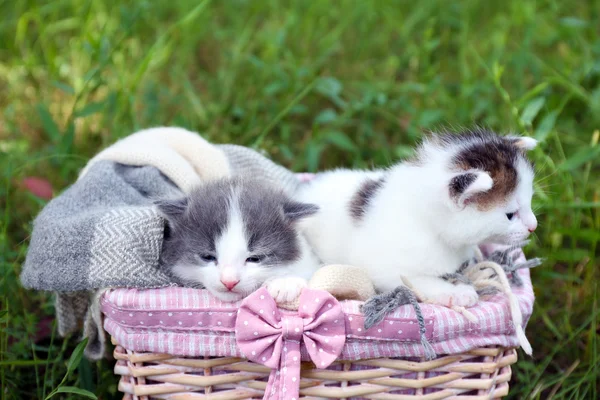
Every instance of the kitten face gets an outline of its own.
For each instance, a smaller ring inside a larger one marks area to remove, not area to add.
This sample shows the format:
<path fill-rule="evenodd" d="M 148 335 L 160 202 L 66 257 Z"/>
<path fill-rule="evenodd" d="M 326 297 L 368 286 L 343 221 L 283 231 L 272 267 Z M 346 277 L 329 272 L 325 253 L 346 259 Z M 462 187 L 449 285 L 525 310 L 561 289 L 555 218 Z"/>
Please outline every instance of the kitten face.
<path fill-rule="evenodd" d="M 239 300 L 254 291 L 269 278 L 285 275 L 287 267 L 302 256 L 295 226 L 295 222 L 318 211 L 316 206 L 294 202 L 261 180 L 237 179 L 228 179 L 208 183 L 198 188 L 185 199 L 157 203 L 158 208 L 168 220 L 168 233 L 165 238 L 161 260 L 161 264 L 170 271 L 171 275 L 183 284 L 190 286 L 204 286 L 220 299 L 227 301 Z"/>
<path fill-rule="evenodd" d="M 460 233 L 457 235 L 471 236 L 466 232 L 473 232 L 473 237 L 468 242 L 484 242 L 502 244 L 513 244 L 524 240 L 537 228 L 537 220 L 531 209 L 531 202 L 533 191 L 533 172 L 528 165 L 523 163 L 520 167 L 518 184 L 514 191 L 491 207 L 483 210 L 478 207 L 476 203 L 467 203 L 464 209 L 456 213 L 459 220 Z"/>
<path fill-rule="evenodd" d="M 506 197 L 505 201 L 497 204 L 497 206 L 486 212 L 481 212 L 481 222 L 488 226 L 488 232 L 486 242 L 490 242 L 502 244 L 512 244 L 525 240 L 537 227 L 537 220 L 532 210 L 531 203 L 533 192 L 533 182 L 534 174 L 531 165 L 520 159 L 517 165 L 519 180 L 516 188 L 512 194 Z"/>
<path fill-rule="evenodd" d="M 474 244 L 485 242 L 504 244 L 512 244 L 526 239 L 537 227 L 537 221 L 531 207 L 534 172 L 531 163 L 526 159 L 525 151 L 534 148 L 536 143 L 532 138 L 502 137 L 488 131 L 476 130 L 458 135 L 446 135 L 435 138 L 422 149 L 422 155 L 433 154 L 433 158 L 440 153 L 445 152 L 450 156 L 445 159 L 449 174 L 446 192 L 450 202 L 450 224 L 461 228 L 452 232 L 453 240 Z"/>

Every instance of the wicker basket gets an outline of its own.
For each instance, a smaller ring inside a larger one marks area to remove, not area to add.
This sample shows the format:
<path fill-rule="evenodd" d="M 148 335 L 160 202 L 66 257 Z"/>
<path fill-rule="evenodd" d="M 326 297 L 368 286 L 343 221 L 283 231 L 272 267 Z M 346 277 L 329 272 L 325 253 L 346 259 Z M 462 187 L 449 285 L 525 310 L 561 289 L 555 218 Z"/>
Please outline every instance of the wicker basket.
<path fill-rule="evenodd" d="M 510 365 L 518 361 L 515 349 L 495 348 L 478 348 L 459 355 L 443 356 L 431 361 L 410 360 L 385 358 L 355 361 L 337 361 L 327 369 L 316 369 L 311 362 L 302 363 L 300 398 L 352 399 L 459 399 L 497 399 L 507 395 L 511 376 Z M 167 354 L 137 353 L 125 349 L 113 340 L 115 346 L 114 355 L 116 359 L 115 374 L 121 376 L 118 389 L 125 394 L 124 399 L 213 399 L 217 400 L 262 399 L 270 369 L 242 358 L 228 357 L 217 357 L 201 359 L 179 358 Z"/>
<path fill-rule="evenodd" d="M 449 308 L 422 304 L 425 334 L 437 356 L 427 362 L 412 306 L 402 306 L 373 328 L 364 330 L 364 316 L 360 310 L 361 302 L 347 300 L 339 302 L 325 291 L 303 291 L 300 301 L 302 311 L 292 312 L 280 311 L 264 289 L 258 290 L 239 303 L 221 302 L 205 290 L 170 287 L 150 290 L 126 289 L 109 289 L 101 298 L 104 326 L 115 346 L 115 374 L 120 376 L 119 389 L 126 399 L 262 399 L 270 387 L 269 398 L 288 400 L 293 398 L 314 399 L 495 399 L 508 395 L 511 367 L 517 360 L 518 339 L 511 321 L 508 300 L 502 294 L 482 302 L 470 309 L 477 318 L 475 323 Z M 528 271 L 523 271 L 524 286 L 515 290 L 526 321 L 532 313 L 534 298 Z M 271 314 L 285 323 L 278 328 L 268 322 Z M 302 329 L 293 329 L 298 320 L 307 322 Z M 303 321 L 301 315 L 315 316 Z M 314 366 L 318 359 L 320 368 Z"/>

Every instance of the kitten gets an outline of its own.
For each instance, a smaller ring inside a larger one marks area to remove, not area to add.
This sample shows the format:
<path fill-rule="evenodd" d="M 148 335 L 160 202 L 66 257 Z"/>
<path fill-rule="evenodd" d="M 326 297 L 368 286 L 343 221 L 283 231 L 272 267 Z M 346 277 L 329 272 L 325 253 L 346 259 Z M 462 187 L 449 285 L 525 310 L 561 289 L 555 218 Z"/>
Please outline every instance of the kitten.
<path fill-rule="evenodd" d="M 463 283 L 453 284 L 442 279 L 444 275 L 454 273 L 463 262 L 472 258 L 477 245 L 484 243 L 512 244 L 523 240 L 536 229 L 537 222 L 531 208 L 534 171 L 524 152 L 535 147 L 536 140 L 524 137 L 501 137 L 486 130 L 475 130 L 457 134 L 435 135 L 423 142 L 413 160 L 395 165 L 387 170 L 366 171 L 340 170 L 325 173 L 302 185 L 299 191 L 299 200 L 316 204 L 321 209 L 317 214 L 301 223 L 301 227 L 313 249 L 324 263 L 343 263 L 366 267 L 377 289 L 386 293 L 402 283 L 401 276 L 405 277 L 416 290 L 435 303 L 445 305 L 471 306 L 477 302 L 478 297 L 473 287 Z"/>
<path fill-rule="evenodd" d="M 317 212 L 318 208 L 314 205 L 296 202 L 289 198 L 281 191 L 258 179 L 235 178 L 213 181 L 200 186 L 182 199 L 157 201 L 156 205 L 166 220 L 165 236 L 160 263 L 179 284 L 195 287 L 204 287 L 217 297 L 225 301 L 236 301 L 246 296 L 264 284 L 277 302 L 294 300 L 319 265 L 318 260 L 297 228 L 297 224 L 300 220 Z"/>

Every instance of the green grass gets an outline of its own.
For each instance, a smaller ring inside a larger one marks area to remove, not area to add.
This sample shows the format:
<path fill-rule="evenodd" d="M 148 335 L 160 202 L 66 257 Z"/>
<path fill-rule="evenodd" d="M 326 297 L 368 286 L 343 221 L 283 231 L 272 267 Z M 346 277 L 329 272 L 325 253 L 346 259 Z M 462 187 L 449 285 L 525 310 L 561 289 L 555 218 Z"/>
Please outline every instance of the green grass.
<path fill-rule="evenodd" d="M 337 166 L 362 167 L 387 165 L 408 155 L 424 130 L 453 126 L 484 125 L 502 132 L 517 131 L 538 138 L 542 145 L 533 152 L 537 170 L 535 205 L 539 218 L 539 230 L 527 254 L 546 258 L 544 265 L 532 271 L 537 301 L 527 331 L 535 351 L 533 359 L 522 354 L 512 373 L 511 398 L 593 399 L 599 397 L 600 375 L 598 284 L 600 276 L 600 145 L 600 1 L 509 0 L 502 2 L 453 1 L 335 1 L 132 1 L 66 0 L 44 1 L 0 0 L 0 207 L 0 288 L 0 374 L 3 398 L 43 398 L 60 384 L 78 338 L 59 339 L 54 323 L 48 333 L 40 336 L 40 323 L 54 314 L 51 295 L 21 289 L 17 279 L 26 251 L 32 220 L 45 203 L 22 189 L 20 183 L 25 176 L 40 176 L 50 180 L 58 192 L 74 181 L 85 161 L 102 147 L 135 130 L 155 125 L 180 125 L 200 132 L 210 140 L 255 146 L 266 150 L 275 160 L 296 171 L 312 171 Z M 64 384 L 90 390 L 103 399 L 119 398 L 111 362 L 90 363 L 83 360 Z"/>

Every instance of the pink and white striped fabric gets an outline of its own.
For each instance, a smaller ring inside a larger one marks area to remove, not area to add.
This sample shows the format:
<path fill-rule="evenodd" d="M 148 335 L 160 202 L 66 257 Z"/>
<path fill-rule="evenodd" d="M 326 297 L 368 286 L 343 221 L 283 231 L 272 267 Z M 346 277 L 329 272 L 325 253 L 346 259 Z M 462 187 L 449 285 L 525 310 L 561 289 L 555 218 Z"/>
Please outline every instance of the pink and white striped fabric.
<path fill-rule="evenodd" d="M 241 302 L 231 303 L 222 302 L 205 290 L 174 287 L 157 289 L 111 289 L 105 292 L 101 299 L 101 307 L 105 316 L 104 327 L 124 348 L 138 352 L 168 353 L 172 355 L 190 357 L 212 356 L 219 357 L 229 356 L 244 357 L 236 342 L 235 329 L 237 314 Z M 468 310 L 478 318 L 478 323 L 471 322 L 461 314 L 445 307 L 425 304 L 421 305 L 427 329 L 426 335 L 437 354 L 456 354 L 484 346 L 494 346 L 515 347 L 519 345 L 511 319 L 508 301 L 505 295 L 499 294 L 485 301 L 481 301 Z M 413 308 L 409 305 L 403 306 L 380 323 L 368 330 L 364 330 L 364 319 L 359 309 L 361 302 L 348 300 L 340 302 L 344 317 L 346 340 L 339 359 L 348 360 L 388 357 L 420 357 L 424 355 L 420 340 L 418 326 Z M 518 299 L 525 322 L 530 318 L 533 308 L 534 296 L 528 270 L 521 270 L 524 286 L 513 290 Z M 301 357 L 303 361 L 311 360 L 305 349 L 301 349 Z"/>

